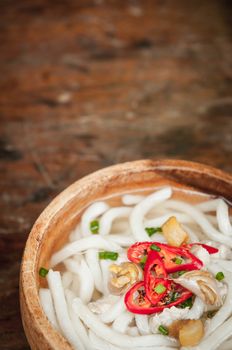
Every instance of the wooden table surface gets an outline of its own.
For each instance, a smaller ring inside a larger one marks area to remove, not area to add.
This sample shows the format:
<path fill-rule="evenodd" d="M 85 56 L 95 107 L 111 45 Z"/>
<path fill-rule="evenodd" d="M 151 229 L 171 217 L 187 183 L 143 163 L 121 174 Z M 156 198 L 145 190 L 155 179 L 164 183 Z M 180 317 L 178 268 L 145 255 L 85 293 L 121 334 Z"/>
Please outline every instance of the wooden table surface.
<path fill-rule="evenodd" d="M 231 2 L 211 0 L 158 0 L 154 1 L 120 0 L 111 1 L 97 0 L 70 0 L 66 1 L 38 0 L 2 0 L 0 16 L 0 117 L 1 121 L 0 140 L 0 187 L 1 191 L 0 212 L 0 306 L 0 349 L 20 350 L 29 348 L 21 326 L 18 296 L 18 283 L 20 262 L 27 237 L 31 227 L 36 218 L 54 196 L 77 179 L 95 170 L 115 163 L 144 158 L 178 158 L 203 162 L 232 172 L 232 59 Z"/>

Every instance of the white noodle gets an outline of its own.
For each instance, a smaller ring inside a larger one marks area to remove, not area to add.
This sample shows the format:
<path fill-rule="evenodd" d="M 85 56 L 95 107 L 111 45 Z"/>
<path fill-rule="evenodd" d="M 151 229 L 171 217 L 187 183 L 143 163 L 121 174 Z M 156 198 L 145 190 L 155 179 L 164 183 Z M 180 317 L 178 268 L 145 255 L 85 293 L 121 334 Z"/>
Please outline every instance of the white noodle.
<path fill-rule="evenodd" d="M 190 309 L 188 313 L 183 319 L 191 319 L 193 320 L 200 319 L 204 312 L 204 309 L 205 305 L 201 298 L 197 297 L 196 297 L 193 304 L 192 308 Z"/>
<path fill-rule="evenodd" d="M 74 329 L 68 313 L 68 310 L 61 279 L 60 272 L 56 271 L 49 270 L 47 277 L 48 284 L 50 289 L 53 300 L 56 313 L 59 325 L 64 335 L 73 347 L 74 349 L 81 350 L 85 350 L 83 345 L 79 337 L 76 333 Z"/>
<path fill-rule="evenodd" d="M 162 202 L 164 203 L 161 203 L 157 206 L 153 207 L 146 215 L 146 219 L 148 220 L 160 217 L 168 214 L 169 216 L 170 214 L 170 210 L 167 209 L 162 205 L 166 202 Z"/>
<path fill-rule="evenodd" d="M 109 266 L 112 262 L 113 261 L 101 260 L 100 261 L 100 265 L 102 273 L 103 285 L 103 293 L 104 295 L 108 295 L 109 293 L 108 285 L 109 275 Z"/>
<path fill-rule="evenodd" d="M 98 253 L 99 252 L 95 249 L 88 249 L 86 253 L 86 261 L 88 265 L 94 279 L 94 283 L 97 290 L 102 293 L 103 291 L 103 285 L 102 274 L 99 262 Z"/>
<path fill-rule="evenodd" d="M 78 265 L 80 263 L 83 257 L 84 253 L 85 252 L 78 252 L 78 253 L 73 255 L 72 258 L 74 260 L 77 262 L 78 262 Z"/>
<path fill-rule="evenodd" d="M 134 236 L 137 241 L 147 241 L 151 240 L 144 228 L 144 216 L 156 205 L 163 202 L 164 201 L 170 197 L 172 193 L 172 189 L 170 187 L 166 187 L 166 188 L 160 190 L 148 196 L 133 208 L 133 209 L 130 216 L 130 224 L 132 232 Z"/>
<path fill-rule="evenodd" d="M 72 259 L 65 259 L 64 263 L 67 269 L 71 272 L 79 276 L 79 294 L 82 299 L 85 303 L 87 303 L 91 300 L 94 289 L 94 281 L 93 276 L 87 264 L 83 258 L 80 264 L 79 264 Z"/>
<path fill-rule="evenodd" d="M 94 345 L 94 349 L 99 350 L 124 350 L 125 348 L 114 346 L 116 345 L 113 345 L 99 337 L 93 332 L 90 329 L 89 334 L 90 340 L 93 345 Z"/>
<path fill-rule="evenodd" d="M 232 272 L 232 261 L 231 261 L 220 259 L 214 261 L 217 262 L 221 267 L 229 272 Z"/>
<path fill-rule="evenodd" d="M 124 296 L 125 295 L 121 296 L 119 300 L 108 310 L 100 315 L 100 319 L 105 323 L 110 323 L 112 322 L 127 309 L 126 308 L 124 301 Z"/>
<path fill-rule="evenodd" d="M 69 288 L 73 280 L 73 276 L 72 272 L 68 271 L 65 271 L 62 275 L 62 277 L 61 275 L 63 287 L 65 290 L 65 288 Z"/>
<path fill-rule="evenodd" d="M 132 348 L 136 347 L 157 346 L 169 346 L 174 347 L 177 345 L 177 341 L 173 339 L 163 337 L 162 335 L 147 335 L 143 336 L 133 337 L 123 334 L 116 332 L 110 327 L 106 325 L 95 315 L 88 309 L 79 298 L 74 298 L 73 305 L 74 313 L 75 311 L 86 325 L 88 327 L 96 334 L 105 340 L 117 346 L 121 346 L 122 343 L 125 347 Z"/>
<path fill-rule="evenodd" d="M 128 327 L 127 330 L 127 334 L 130 336 L 134 337 L 138 337 L 140 334 L 138 328 L 135 326 L 131 327 Z"/>
<path fill-rule="evenodd" d="M 66 245 L 59 251 L 52 255 L 51 259 L 51 263 L 50 261 L 52 267 L 73 255 L 79 253 L 77 252 L 82 252 L 92 248 L 101 250 L 120 251 L 123 249 L 120 246 L 115 243 L 111 242 L 109 242 L 102 237 L 102 236 L 97 235 L 93 235 L 88 237 L 80 239 L 80 240 L 75 242 L 69 243 Z"/>
<path fill-rule="evenodd" d="M 212 215 L 208 214 L 204 214 L 208 221 L 212 223 L 211 224 L 217 227 L 218 226 L 218 222 L 216 217 Z"/>
<path fill-rule="evenodd" d="M 155 234 L 151 236 L 151 239 L 154 241 L 162 243 L 167 243 L 167 241 L 163 234 L 161 233 L 155 233 Z"/>
<path fill-rule="evenodd" d="M 133 205 L 137 204 L 142 201 L 145 197 L 146 196 L 140 195 L 135 195 L 127 194 L 122 196 L 122 203 L 126 205 Z"/>
<path fill-rule="evenodd" d="M 121 345 L 120 347 L 113 345 L 99 337 L 93 332 L 90 329 L 89 333 L 90 339 L 92 343 L 93 344 L 94 344 L 96 350 L 128 350 L 132 348 L 123 347 Z M 173 350 L 177 349 L 173 347 L 161 346 L 155 347 L 157 346 L 141 347 L 135 347 L 137 346 L 133 347 L 133 350 Z M 135 332 L 135 328 L 137 327 L 131 327 L 133 330 L 131 335 L 133 336 Z M 138 336 L 138 332 L 137 330 L 137 334 Z"/>
<path fill-rule="evenodd" d="M 195 207 L 189 204 L 185 203 L 175 200 L 170 200 L 165 202 L 165 206 L 172 209 L 176 209 L 181 210 L 191 216 L 197 223 L 202 229 L 208 237 L 218 242 L 221 242 L 226 244 L 232 247 L 232 241 L 230 237 L 224 235 L 213 227 L 209 221 L 208 221 L 203 213 Z"/>
<path fill-rule="evenodd" d="M 185 230 L 189 230 L 193 232 L 193 234 L 195 234 L 198 238 L 199 242 L 204 241 L 204 243 L 207 238 L 200 226 L 196 223 L 195 222 L 192 224 L 186 224 L 182 225 L 187 229 Z M 188 233 L 190 232 L 188 231 L 187 231 Z M 191 232 L 190 235 L 191 237 Z"/>
<path fill-rule="evenodd" d="M 74 274 L 73 275 L 73 280 L 71 286 L 69 287 L 72 292 L 77 296 L 81 295 L 80 294 L 80 285 L 79 276 Z"/>
<path fill-rule="evenodd" d="M 79 263 L 73 259 L 69 258 L 69 259 L 64 260 L 64 262 L 63 262 L 68 272 L 79 276 L 79 269 L 80 263 Z"/>
<path fill-rule="evenodd" d="M 122 218 L 126 217 L 126 218 L 130 215 L 132 208 L 124 207 L 114 207 L 105 212 L 102 216 L 99 221 L 99 233 L 102 235 L 108 235 L 110 232 L 112 225 L 113 221 L 118 218 Z"/>
<path fill-rule="evenodd" d="M 227 340 L 220 345 L 220 350 L 231 350 L 231 343 L 232 339 L 231 338 Z"/>
<path fill-rule="evenodd" d="M 196 205 L 196 208 L 202 211 L 203 212 L 209 212 L 216 211 L 218 205 L 219 199 L 214 199 L 200 203 Z"/>
<path fill-rule="evenodd" d="M 133 236 L 132 235 L 118 234 L 111 234 L 113 235 L 108 235 L 104 237 L 111 242 L 113 242 L 121 246 L 122 247 L 128 247 L 135 243 L 135 240 Z"/>
<path fill-rule="evenodd" d="M 39 292 L 39 296 L 41 304 L 46 315 L 48 319 L 52 325 L 57 331 L 61 331 L 59 326 L 57 320 L 56 316 L 52 299 L 51 292 L 49 289 L 44 288 L 40 288 Z"/>
<path fill-rule="evenodd" d="M 178 221 L 182 223 L 186 223 L 193 222 L 192 218 L 188 215 L 174 212 L 170 212 L 169 214 L 165 214 L 163 215 L 158 217 L 145 220 L 145 227 L 159 227 L 163 225 L 171 216 L 175 216 Z"/>
<path fill-rule="evenodd" d="M 188 234 L 188 235 L 190 238 L 190 242 L 199 242 L 199 239 L 195 232 L 186 224 L 184 225 L 182 225 L 185 230 Z"/>
<path fill-rule="evenodd" d="M 91 221 L 95 219 L 99 216 L 101 215 L 109 209 L 109 207 L 107 203 L 103 202 L 95 202 L 86 209 L 82 216 L 81 221 L 81 232 L 83 236 L 84 237 L 88 236 L 92 234 L 90 227 L 90 225 Z"/>
<path fill-rule="evenodd" d="M 82 300 L 86 303 L 88 303 L 91 299 L 93 294 L 94 288 L 94 279 L 92 274 L 85 260 L 82 260 L 80 266 L 79 270 L 80 284 L 80 296 Z"/>
<path fill-rule="evenodd" d="M 114 294 L 109 294 L 108 296 L 104 296 L 99 298 L 95 301 L 93 301 L 88 304 L 88 308 L 94 313 L 99 315 L 110 309 L 114 304 L 116 302 L 120 299 L 120 296 L 112 295 Z"/>
<path fill-rule="evenodd" d="M 229 210 L 227 205 L 223 200 L 219 200 L 219 201 L 216 214 L 217 216 L 219 230 L 222 232 L 226 235 L 232 235 L 232 228 L 229 217 Z"/>
<path fill-rule="evenodd" d="M 149 324 L 148 321 L 148 316 L 146 315 L 142 315 L 136 314 L 135 317 L 135 321 L 138 328 L 140 334 L 142 335 L 146 335 L 151 333 L 150 330 Z"/>
<path fill-rule="evenodd" d="M 112 325 L 112 328 L 116 331 L 121 333 L 125 333 L 127 328 L 134 318 L 134 314 L 127 311 L 125 311 L 117 317 L 114 321 Z"/>
<path fill-rule="evenodd" d="M 80 338 L 83 344 L 87 350 L 94 350 L 94 346 L 92 346 L 91 342 L 90 342 L 88 334 L 86 329 L 82 322 L 78 316 L 73 310 L 72 305 L 72 303 L 75 297 L 74 292 L 73 294 L 70 290 L 66 289 L 65 292 L 66 297 L 67 301 L 70 318 L 72 322 L 74 328 L 76 332 Z"/>

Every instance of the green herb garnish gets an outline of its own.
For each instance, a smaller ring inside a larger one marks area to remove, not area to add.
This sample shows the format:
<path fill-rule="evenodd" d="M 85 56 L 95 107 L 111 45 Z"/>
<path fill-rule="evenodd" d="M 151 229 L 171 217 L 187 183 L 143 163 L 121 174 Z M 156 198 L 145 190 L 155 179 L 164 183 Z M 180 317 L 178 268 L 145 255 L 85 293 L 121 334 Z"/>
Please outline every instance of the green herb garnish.
<path fill-rule="evenodd" d="M 118 253 L 116 252 L 106 251 L 102 251 L 104 252 L 99 252 L 98 255 L 99 255 L 99 259 L 104 260 L 113 260 L 113 261 L 117 260 L 118 256 Z"/>
<path fill-rule="evenodd" d="M 48 273 L 50 271 L 46 269 L 47 268 L 41 267 L 39 271 L 39 275 L 44 278 L 44 276 L 45 278 Z"/>
<path fill-rule="evenodd" d="M 178 292 L 174 292 L 171 294 L 170 303 L 175 301 L 180 297 L 180 293 Z"/>
<path fill-rule="evenodd" d="M 182 276 L 185 272 L 186 274 L 186 271 L 178 271 L 178 276 Z"/>
<path fill-rule="evenodd" d="M 190 298 L 189 298 L 179 305 L 181 307 L 179 308 L 184 308 L 189 307 L 190 309 L 193 305 L 193 301 L 191 296 Z"/>
<path fill-rule="evenodd" d="M 161 248 L 154 244 L 151 244 L 150 249 L 154 251 L 158 251 L 157 252 L 161 251 Z"/>
<path fill-rule="evenodd" d="M 183 261 L 181 258 L 177 257 L 174 257 L 176 258 L 172 259 L 173 262 L 178 265 L 181 265 Z"/>
<path fill-rule="evenodd" d="M 166 327 L 162 325 L 161 324 L 158 328 L 159 332 L 164 335 L 167 336 L 169 333 L 168 329 Z"/>
<path fill-rule="evenodd" d="M 166 287 L 162 284 L 158 284 L 154 289 L 154 290 L 157 294 L 161 294 L 166 291 Z"/>
<path fill-rule="evenodd" d="M 218 281 L 222 281 L 223 280 L 225 276 L 224 276 L 223 272 L 218 272 L 215 277 Z"/>
<path fill-rule="evenodd" d="M 144 268 L 145 264 L 147 260 L 147 256 L 146 255 L 142 256 L 142 257 L 139 262 L 141 267 Z"/>
<path fill-rule="evenodd" d="M 90 222 L 90 229 L 93 235 L 94 234 L 98 234 L 99 230 L 99 222 L 98 220 L 94 220 Z"/>
<path fill-rule="evenodd" d="M 161 232 L 162 232 L 162 228 L 160 227 L 146 227 L 145 229 L 149 237 L 151 237 L 154 233 Z"/>

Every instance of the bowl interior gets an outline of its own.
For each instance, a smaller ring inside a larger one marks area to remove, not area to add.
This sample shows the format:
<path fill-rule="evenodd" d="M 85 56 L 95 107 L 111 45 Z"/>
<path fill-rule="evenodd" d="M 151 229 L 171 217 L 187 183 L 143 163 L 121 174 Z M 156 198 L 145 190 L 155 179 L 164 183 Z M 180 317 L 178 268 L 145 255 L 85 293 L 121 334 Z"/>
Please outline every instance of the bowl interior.
<path fill-rule="evenodd" d="M 139 161 L 117 165 L 97 172 L 78 181 L 69 187 L 57 197 L 52 202 L 39 217 L 32 230 L 27 243 L 22 263 L 20 287 L 20 296 L 23 324 L 32 349 L 72 349 L 67 341 L 52 328 L 40 306 L 38 296 L 39 286 L 44 283 L 39 277 L 38 271 L 41 266 L 49 267 L 50 256 L 66 242 L 71 231 L 77 224 L 84 209 L 91 203 L 97 200 L 111 198 L 110 201 L 118 201 L 115 196 L 123 193 L 147 191 L 167 185 L 171 185 L 178 190 L 184 189 L 204 192 L 211 195 L 219 195 L 230 201 L 232 197 L 232 180 L 231 176 L 215 169 L 198 164 L 180 161 Z M 198 200 L 197 197 L 192 196 L 192 200 Z"/>

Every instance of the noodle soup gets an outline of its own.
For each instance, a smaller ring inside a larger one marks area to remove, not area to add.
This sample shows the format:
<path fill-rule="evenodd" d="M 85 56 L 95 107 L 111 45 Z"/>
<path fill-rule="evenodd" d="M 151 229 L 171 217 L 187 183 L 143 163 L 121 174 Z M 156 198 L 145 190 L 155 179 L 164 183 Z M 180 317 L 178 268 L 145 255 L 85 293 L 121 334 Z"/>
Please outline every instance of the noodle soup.
<path fill-rule="evenodd" d="M 222 199 L 210 197 L 200 192 L 179 190 L 169 186 L 150 190 L 125 194 L 94 202 L 84 210 L 78 224 L 70 234 L 68 242 L 52 256 L 49 265 L 40 268 L 40 276 L 47 280 L 47 285 L 43 280 L 39 293 L 42 306 L 52 326 L 67 339 L 74 349 L 82 350 L 157 349 L 169 350 L 190 348 L 195 349 L 229 349 L 232 326 L 232 275 L 232 230 L 229 205 Z"/>

